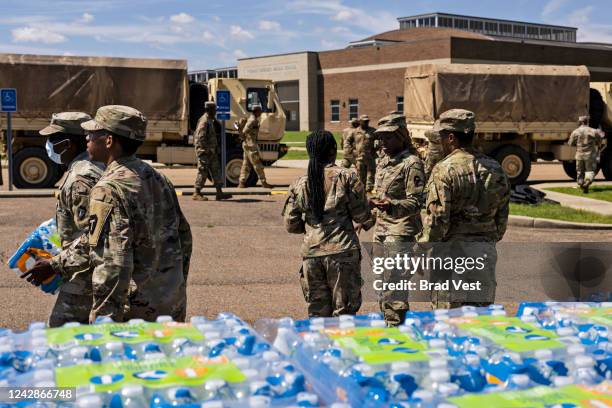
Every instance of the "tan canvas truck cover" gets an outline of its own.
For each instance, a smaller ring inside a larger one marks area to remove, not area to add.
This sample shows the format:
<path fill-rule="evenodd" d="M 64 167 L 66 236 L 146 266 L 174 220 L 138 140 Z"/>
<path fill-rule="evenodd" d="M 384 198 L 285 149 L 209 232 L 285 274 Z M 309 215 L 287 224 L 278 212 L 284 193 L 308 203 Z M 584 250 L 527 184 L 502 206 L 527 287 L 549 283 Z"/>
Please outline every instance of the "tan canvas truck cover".
<path fill-rule="evenodd" d="M 496 65 L 478 64 L 425 64 L 407 68 L 405 74 L 405 112 L 407 120 L 414 123 L 431 123 L 444 111 L 455 108 L 462 108 L 475 112 L 477 124 L 488 123 L 504 123 L 506 127 L 514 128 L 518 131 L 525 130 L 525 122 L 554 122 L 567 124 L 575 127 L 578 116 L 588 114 L 589 96 L 589 72 L 585 66 Z"/>
<path fill-rule="evenodd" d="M 18 96 L 18 110 L 13 116 L 15 129 L 40 130 L 40 121 L 47 122 L 53 113 L 63 111 L 82 111 L 94 115 L 98 107 L 110 104 L 119 104 L 131 106 L 143 112 L 148 120 L 148 138 L 154 132 L 159 136 L 165 132 L 187 135 L 188 101 L 187 61 L 182 60 L 144 59 L 7 54 L 0 54 L 0 88 L 16 88 Z"/>

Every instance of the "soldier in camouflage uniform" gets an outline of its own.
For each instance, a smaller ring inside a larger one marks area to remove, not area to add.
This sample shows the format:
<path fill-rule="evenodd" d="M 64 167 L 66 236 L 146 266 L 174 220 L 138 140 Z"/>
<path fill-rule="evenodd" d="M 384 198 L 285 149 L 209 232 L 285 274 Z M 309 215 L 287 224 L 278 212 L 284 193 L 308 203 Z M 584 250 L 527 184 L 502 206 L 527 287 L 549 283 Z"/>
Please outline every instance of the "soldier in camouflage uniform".
<path fill-rule="evenodd" d="M 136 149 L 145 141 L 146 118 L 134 108 L 118 105 L 99 107 L 94 120 L 83 123 L 82 127 L 88 132 L 88 150 L 92 159 L 107 163 L 107 167 L 101 178 L 91 191 L 89 203 L 89 232 L 51 260 L 48 267 L 35 267 L 29 280 L 38 285 L 55 272 L 67 278 L 77 272 L 92 268 L 93 303 L 89 318 L 91 323 L 100 317 L 108 317 L 120 322 L 138 317 L 153 322 L 159 315 L 169 315 L 177 321 L 184 321 L 186 313 L 186 285 L 192 249 L 192 239 L 189 225 L 182 214 L 174 188 L 168 179 L 135 156 Z"/>
<path fill-rule="evenodd" d="M 351 126 L 344 129 L 342 134 L 341 145 L 340 147 L 343 149 L 344 156 L 342 162 L 342 167 L 349 168 L 355 164 L 355 160 L 354 156 L 355 152 L 355 142 L 354 133 L 355 129 L 359 126 L 359 122 L 357 119 L 353 119 L 349 122 Z"/>
<path fill-rule="evenodd" d="M 282 214 L 287 231 L 291 233 L 304 234 L 302 249 L 303 262 L 300 271 L 300 281 L 310 317 L 318 316 L 323 317 L 357 313 L 361 305 L 361 287 L 363 283 L 360 268 L 360 243 L 353 223 L 367 223 L 371 216 L 364 188 L 355 171 L 335 165 L 337 149 L 333 135 L 326 131 L 317 131 L 307 137 L 307 149 L 309 156 L 308 175 L 298 179 L 290 187 Z"/>
<path fill-rule="evenodd" d="M 481 290 L 476 293 L 451 291 L 432 291 L 432 307 L 439 308 L 458 307 L 465 304 L 480 306 L 494 302 L 496 285 L 495 268 L 497 257 L 496 242 L 501 240 L 506 230 L 509 211 L 509 183 L 506 175 L 497 161 L 476 151 L 472 146 L 475 124 L 474 113 L 460 109 L 452 109 L 441 114 L 434 126 L 434 131 L 439 132 L 444 159 L 436 164 L 428 181 L 426 202 L 423 217 L 423 230 L 417 241 L 426 242 L 445 243 L 444 249 L 434 245 L 434 256 L 442 256 L 449 251 L 456 260 L 460 257 L 483 257 L 485 266 L 479 271 L 474 269 L 461 275 L 463 282 L 481 282 Z M 434 274 L 433 281 L 437 280 Z"/>
<path fill-rule="evenodd" d="M 221 151 L 217 129 L 220 129 L 220 125 L 216 118 L 216 104 L 212 101 L 205 102 L 205 114 L 199 119 L 194 136 L 194 144 L 198 161 L 197 168 L 197 175 L 195 183 L 195 192 L 192 198 L 195 200 L 206 201 L 206 197 L 202 195 L 201 190 L 204 186 L 206 179 L 210 177 L 214 184 L 216 189 L 216 200 L 223 200 L 231 198 L 232 196 L 223 192 L 222 189 L 223 184 L 220 157 Z"/>
<path fill-rule="evenodd" d="M 374 183 L 376 167 L 376 148 L 375 144 L 376 138 L 374 134 L 375 129 L 369 126 L 369 117 L 363 114 L 360 118 L 360 126 L 354 131 L 356 168 L 361 181 L 366 187 L 366 191 L 370 191 L 374 188 Z"/>
<path fill-rule="evenodd" d="M 426 152 L 425 167 L 425 174 L 427 180 L 431 174 L 433 167 L 440 161 L 444 158 L 439 133 L 432 130 L 425 131 L 425 136 L 428 141 Z"/>
<path fill-rule="evenodd" d="M 575 157 L 576 161 L 577 181 L 578 187 L 582 188 L 584 194 L 588 193 L 589 187 L 593 181 L 597 170 L 597 164 L 602 141 L 598 131 L 588 126 L 589 116 L 581 116 L 579 119 L 580 126 L 571 133 L 568 143 L 571 147 L 576 145 L 577 149 Z"/>
<path fill-rule="evenodd" d="M 384 257 L 393 257 L 408 250 L 406 243 L 415 242 L 415 237 L 421 230 L 420 212 L 423 202 L 423 191 L 425 180 L 422 161 L 415 153 L 405 126 L 387 122 L 387 124 L 379 127 L 375 132 L 382 145 L 385 155 L 379 162 L 377 167 L 374 197 L 370 198 L 370 204 L 374 209 L 376 224 L 373 235 L 374 242 L 382 244 L 384 251 Z M 379 304 L 388 325 L 395 326 L 403 323 L 406 313 L 409 309 L 407 294 L 400 291 L 385 290 L 381 293 Z M 385 270 L 383 274 L 383 282 L 398 282 L 402 278 L 406 278 L 401 271 Z"/>
<path fill-rule="evenodd" d="M 242 149 L 243 147 L 243 160 L 240 175 L 239 184 L 238 188 L 246 188 L 246 182 L 251 170 L 254 169 L 261 183 L 263 188 L 270 188 L 274 187 L 267 183 L 263 165 L 261 161 L 258 144 L 257 143 L 260 123 L 259 122 L 259 118 L 262 112 L 261 105 L 255 103 L 252 107 L 252 113 L 245 125 L 242 132 L 243 138 Z"/>
<path fill-rule="evenodd" d="M 71 243 L 82 235 L 87 233 L 89 216 L 88 205 L 90 191 L 100 178 L 103 172 L 103 164 L 90 162 L 86 147 L 86 133 L 81 127 L 81 123 L 92 119 L 89 114 L 78 112 L 61 112 L 53 115 L 50 124 L 38 133 L 47 137 L 47 147 L 50 152 L 51 159 L 63 165 L 67 164 L 67 171 L 60 184 L 60 188 L 57 195 L 56 218 L 59 236 L 64 250 Z M 49 319 L 49 327 L 58 327 L 69 321 L 88 324 L 92 301 L 91 274 L 88 270 L 84 272 L 76 274 L 61 286 L 54 306 Z"/>

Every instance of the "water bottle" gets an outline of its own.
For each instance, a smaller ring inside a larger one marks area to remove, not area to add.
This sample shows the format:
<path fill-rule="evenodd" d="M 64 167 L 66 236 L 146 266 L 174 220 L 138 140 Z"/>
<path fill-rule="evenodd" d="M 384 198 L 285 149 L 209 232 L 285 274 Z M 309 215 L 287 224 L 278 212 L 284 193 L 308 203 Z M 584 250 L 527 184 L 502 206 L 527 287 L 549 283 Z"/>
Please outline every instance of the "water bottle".
<path fill-rule="evenodd" d="M 103 407 L 104 403 L 104 398 L 99 394 L 92 394 L 88 395 L 84 395 L 76 398 L 75 406 L 78 408 L 98 408 Z"/>
<path fill-rule="evenodd" d="M 532 382 L 527 374 L 511 374 L 505 382 L 498 387 L 506 391 L 522 390 L 533 387 L 535 384 Z"/>
<path fill-rule="evenodd" d="M 109 408 L 148 408 L 149 404 L 144 389 L 141 385 L 131 384 L 132 385 L 127 385 L 121 389 L 120 393 L 114 395 L 109 404 Z"/>
<path fill-rule="evenodd" d="M 599 375 L 595 369 L 595 361 L 592 357 L 585 355 L 577 355 L 574 359 L 572 368 L 569 373 L 569 374 L 576 383 L 590 385 L 594 385 L 598 384 L 602 381 L 602 377 Z"/>
<path fill-rule="evenodd" d="M 217 400 L 224 400 L 231 399 L 233 396 L 232 390 L 226 381 L 219 379 L 215 379 L 213 380 L 209 380 L 204 383 L 204 387 L 203 398 L 204 401 Z"/>
<path fill-rule="evenodd" d="M 563 361 L 553 359 L 553 354 L 552 350 L 547 349 L 535 350 L 535 358 L 526 359 L 526 372 L 530 379 L 536 383 L 543 385 L 551 385 L 555 376 L 566 376 L 568 371 Z"/>
<path fill-rule="evenodd" d="M 459 386 L 464 392 L 482 392 L 487 385 L 485 373 L 481 365 L 481 358 L 476 354 L 466 354 L 457 357 L 452 362 L 450 366 L 451 372 L 451 381 Z"/>

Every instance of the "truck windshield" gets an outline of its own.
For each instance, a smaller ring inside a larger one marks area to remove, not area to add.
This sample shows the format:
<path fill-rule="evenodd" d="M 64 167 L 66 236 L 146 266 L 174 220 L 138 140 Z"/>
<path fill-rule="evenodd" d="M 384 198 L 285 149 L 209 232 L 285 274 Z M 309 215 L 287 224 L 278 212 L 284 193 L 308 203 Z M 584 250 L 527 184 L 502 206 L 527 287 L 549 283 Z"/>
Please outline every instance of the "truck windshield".
<path fill-rule="evenodd" d="M 251 112 L 253 104 L 259 103 L 262 107 L 262 112 L 266 113 L 267 112 L 274 112 L 275 110 L 274 108 L 271 110 L 268 109 L 268 88 L 247 88 L 247 111 Z"/>

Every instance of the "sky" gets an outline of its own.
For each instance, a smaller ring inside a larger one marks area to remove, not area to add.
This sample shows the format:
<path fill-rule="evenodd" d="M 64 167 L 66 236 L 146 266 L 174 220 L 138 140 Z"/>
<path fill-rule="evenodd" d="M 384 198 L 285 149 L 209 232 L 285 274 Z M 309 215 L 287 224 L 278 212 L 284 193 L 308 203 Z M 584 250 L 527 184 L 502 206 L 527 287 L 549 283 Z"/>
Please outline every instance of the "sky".
<path fill-rule="evenodd" d="M 233 1 L 191 0 L 3 0 L 0 18 L 0 52 L 13 53 L 187 59 L 189 70 L 217 68 L 236 65 L 237 59 L 241 58 L 300 51 L 318 51 L 343 48 L 350 42 L 378 33 L 398 28 L 397 17 L 437 11 L 485 17 L 573 26 L 578 28 L 578 41 L 612 42 L 612 0 L 378 0 L 374 1 L 358 0 L 237 0 Z"/>

